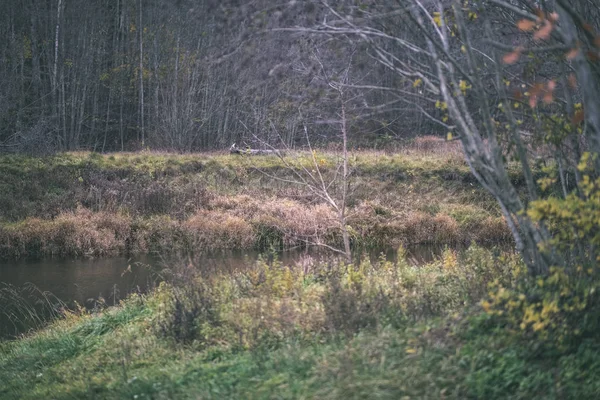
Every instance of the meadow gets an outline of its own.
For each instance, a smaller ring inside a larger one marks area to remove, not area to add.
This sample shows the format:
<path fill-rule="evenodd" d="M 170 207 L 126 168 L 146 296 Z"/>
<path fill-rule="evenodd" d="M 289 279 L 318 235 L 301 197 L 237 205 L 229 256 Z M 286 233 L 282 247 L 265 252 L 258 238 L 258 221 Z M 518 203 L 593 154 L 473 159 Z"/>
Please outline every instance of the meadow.
<path fill-rule="evenodd" d="M 274 157 L 243 157 L 220 154 L 179 155 L 159 153 L 112 154 L 70 153 L 45 158 L 1 156 L 0 254 L 5 258 L 64 256 L 93 256 L 153 252 L 188 254 L 162 271 L 160 283 L 147 293 L 134 293 L 114 307 L 60 309 L 52 322 L 15 339 L 0 341 L 0 398 L 5 399 L 173 399 L 311 399 L 596 399 L 600 393 L 599 276 L 598 268 L 554 269 L 547 276 L 531 277 L 517 252 L 510 251 L 510 235 L 493 199 L 477 186 L 454 143 L 431 146 L 424 140 L 395 153 L 364 151 L 353 152 L 348 221 L 354 249 L 397 248 L 396 259 L 359 257 L 351 263 L 336 255 L 307 256 L 292 264 L 283 264 L 275 255 L 277 250 L 308 245 L 317 239 L 329 246 L 340 246 L 339 228 L 331 210 L 310 193 L 289 182 L 294 174 Z M 265 257 L 241 269 L 206 268 L 193 252 L 226 248 L 263 250 Z M 432 262 L 416 264 L 406 257 L 405 245 L 434 242 L 447 248 Z M 335 152 L 316 153 L 324 174 L 334 174 L 338 158 Z M 291 158 L 297 167 L 311 167 L 311 156 L 300 152 Z M 522 187 L 518 167 L 510 175 Z"/>

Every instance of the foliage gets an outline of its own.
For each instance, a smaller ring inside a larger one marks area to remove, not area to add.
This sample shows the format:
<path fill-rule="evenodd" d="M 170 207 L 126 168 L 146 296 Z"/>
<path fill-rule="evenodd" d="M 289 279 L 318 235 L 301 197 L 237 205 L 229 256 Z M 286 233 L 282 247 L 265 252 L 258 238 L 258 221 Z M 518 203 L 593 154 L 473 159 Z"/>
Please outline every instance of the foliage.
<path fill-rule="evenodd" d="M 437 261 L 419 267 L 408 264 L 401 250 L 397 261 L 364 259 L 360 263 L 348 265 L 333 259 L 287 267 L 276 260 L 262 260 L 248 270 L 234 272 L 204 271 L 187 263 L 173 269 L 168 282 L 149 295 L 135 295 L 115 307 L 93 314 L 69 314 L 49 327 L 12 342 L 0 342 L 0 375 L 3 385 L 0 389 L 2 398 L 94 398 L 150 397 L 255 398 L 366 398 L 478 398 L 501 399 L 594 398 L 597 393 L 597 377 L 600 372 L 597 303 L 598 281 L 595 270 L 575 276 L 558 269 L 546 278 L 528 279 L 525 265 L 512 253 L 501 253 L 473 247 L 462 253 L 448 249 Z"/>
<path fill-rule="evenodd" d="M 575 275 L 568 275 L 562 269 L 554 268 L 549 276 L 531 281 L 525 281 L 513 289 L 507 289 L 499 285 L 492 288 L 488 300 L 483 301 L 482 306 L 486 313 L 501 321 L 510 330 L 520 330 L 524 339 L 532 341 L 541 353 L 546 353 L 544 347 L 549 347 L 563 351 L 572 351 L 578 347 L 581 342 L 596 335 L 598 319 L 596 315 L 599 309 L 597 296 L 598 286 L 598 280 L 593 269 L 582 271 Z"/>
<path fill-rule="evenodd" d="M 13 342 L 2 343 L 0 353 L 0 377 L 5 384 L 0 393 L 4 398 L 46 396 L 58 398 L 74 393 L 113 398 L 125 395 L 174 396 L 178 393 L 187 395 L 216 396 L 216 388 L 232 396 L 245 390 L 259 398 L 272 390 L 291 390 L 290 397 L 301 387 L 316 395 L 348 390 L 349 376 L 324 384 L 319 376 L 332 374 L 339 357 L 345 357 L 345 346 L 358 349 L 369 336 L 374 340 L 373 348 L 380 356 L 352 358 L 357 367 L 381 356 L 402 355 L 400 359 L 387 359 L 392 369 L 384 374 L 391 380 L 400 360 L 411 356 L 414 344 L 402 332 L 413 323 L 460 310 L 466 305 L 476 303 L 488 278 L 479 279 L 474 268 L 483 268 L 502 281 L 511 280 L 510 271 L 519 266 L 511 261 L 505 270 L 495 268 L 501 260 L 484 249 L 474 248 L 463 256 L 448 250 L 442 259 L 422 267 L 408 265 L 401 250 L 397 263 L 384 258 L 371 262 L 366 259 L 356 265 L 348 265 L 335 260 L 307 264 L 303 268 L 283 266 L 279 261 L 259 261 L 251 270 L 234 272 L 204 271 L 185 262 L 168 271 L 168 283 L 161 284 L 154 293 L 144 296 L 134 295 L 117 307 L 94 314 L 69 314 L 46 329 Z M 296 388 L 280 388 L 279 374 L 290 374 L 290 378 L 301 371 L 303 375 Z M 365 390 L 387 369 L 382 367 L 377 373 L 367 373 L 364 377 Z M 254 377 L 262 376 L 276 385 L 254 383 Z M 319 364 L 319 354 L 331 360 L 333 365 Z M 387 391 L 393 396 L 401 389 L 394 384 Z M 201 370 L 213 378 L 194 379 Z M 470 260 L 480 260 L 478 266 L 469 264 Z M 270 365 L 268 359 L 279 360 Z M 293 354 L 307 359 L 295 359 Z"/>
<path fill-rule="evenodd" d="M 506 287 L 498 284 L 492 285 L 489 295 L 481 303 L 484 313 L 470 318 L 460 334 L 462 339 L 467 341 L 461 362 L 471 371 L 466 381 L 475 397 L 492 398 L 593 398 L 597 396 L 597 378 L 600 366 L 597 359 L 600 350 L 598 332 L 598 287 L 600 283 L 595 270 L 583 271 L 575 275 L 567 274 L 561 268 L 554 268 L 549 276 L 532 279 L 519 280 L 517 285 Z"/>
<path fill-rule="evenodd" d="M 594 250 L 600 245 L 600 233 L 597 228 L 600 224 L 600 178 L 595 177 L 590 153 L 584 153 L 578 167 L 579 171 L 583 174 L 578 188 L 563 198 L 554 196 L 533 202 L 528 212 L 533 219 L 544 223 L 551 227 L 554 233 L 552 239 L 545 244 L 558 249 L 566 254 L 572 254 L 571 265 L 578 269 L 594 267 L 600 259 Z"/>

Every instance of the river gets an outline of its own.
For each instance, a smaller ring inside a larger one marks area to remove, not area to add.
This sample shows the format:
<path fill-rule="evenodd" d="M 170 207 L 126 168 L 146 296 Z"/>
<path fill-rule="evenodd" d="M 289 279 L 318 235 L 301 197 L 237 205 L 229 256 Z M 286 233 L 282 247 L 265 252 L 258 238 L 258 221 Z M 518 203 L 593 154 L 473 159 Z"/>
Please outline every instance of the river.
<path fill-rule="evenodd" d="M 32 329 L 39 328 L 62 307 L 73 308 L 77 304 L 88 309 L 113 305 L 133 292 L 145 292 L 160 280 L 160 274 L 170 263 L 179 261 L 146 255 L 132 258 L 120 257 L 85 259 L 60 259 L 26 260 L 0 263 L 0 338 L 9 338 Z M 195 263 L 209 270 L 230 270 L 242 268 L 255 262 L 261 254 L 251 251 L 230 251 L 226 252 L 208 253 L 195 258 Z M 409 259 L 414 263 L 423 263 L 431 260 L 441 253 L 442 247 L 420 246 L 408 248 Z M 286 265 L 294 265 L 304 258 L 326 256 L 320 251 L 292 250 L 278 253 L 278 258 Z M 392 249 L 385 252 L 387 259 L 393 259 L 396 255 Z M 372 259 L 382 252 L 371 252 Z"/>

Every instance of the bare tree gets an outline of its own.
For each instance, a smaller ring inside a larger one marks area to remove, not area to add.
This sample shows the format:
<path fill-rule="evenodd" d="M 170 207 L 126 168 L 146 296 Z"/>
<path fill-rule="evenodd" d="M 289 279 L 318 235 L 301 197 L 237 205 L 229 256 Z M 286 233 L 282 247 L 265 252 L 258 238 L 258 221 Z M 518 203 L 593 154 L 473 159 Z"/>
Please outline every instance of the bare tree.
<path fill-rule="evenodd" d="M 349 3 L 330 5 L 324 2 L 331 16 L 314 28 L 301 27 L 288 30 L 359 38 L 369 43 L 371 56 L 399 77 L 403 88 L 382 86 L 371 88 L 386 91 L 404 91 L 405 101 L 413 103 L 429 118 L 450 131 L 461 142 L 468 165 L 477 179 L 496 199 L 513 234 L 517 246 L 533 275 L 547 273 L 550 266 L 564 264 L 561 255 L 550 243 L 551 236 L 543 222 L 534 221 L 527 213 L 527 204 L 538 199 L 538 188 L 532 174 L 531 155 L 521 129 L 524 118 L 531 127 L 556 114 L 556 109 L 546 112 L 537 107 L 539 101 L 557 107 L 566 106 L 566 113 L 573 121 L 569 129 L 577 128 L 579 114 L 573 108 L 573 97 L 578 95 L 566 83 L 570 69 L 574 72 L 582 95 L 585 110 L 586 134 L 593 154 L 599 153 L 600 112 L 598 67 L 596 63 L 599 38 L 581 14 L 585 1 L 572 5 L 560 0 L 540 8 L 529 2 L 482 1 L 467 7 L 458 1 L 424 0 L 402 0 L 396 5 L 357 7 Z M 558 52 L 567 56 L 553 58 L 554 64 L 533 70 L 549 75 L 544 83 L 528 80 L 512 68 L 522 54 L 554 55 Z M 528 193 L 524 202 L 507 171 L 507 142 L 520 162 Z M 504 44 L 497 41 L 498 31 L 493 30 L 490 22 L 498 19 L 499 14 L 505 26 L 516 31 L 513 43 Z M 509 95 L 505 83 L 510 86 L 513 80 L 521 83 Z M 564 97 L 557 103 L 558 85 L 564 86 Z M 531 112 L 520 111 L 529 104 Z M 420 101 L 430 102 L 423 108 Z M 561 140 L 561 146 L 566 143 L 570 140 Z M 522 37 L 530 32 L 531 38 Z"/>
<path fill-rule="evenodd" d="M 317 152 L 312 143 L 307 122 L 307 118 L 302 109 L 298 109 L 309 161 L 308 166 L 303 158 L 289 157 L 285 154 L 293 154 L 284 137 L 277 129 L 274 123 L 270 121 L 271 128 L 279 138 L 279 143 L 286 151 L 278 151 L 274 146 L 255 135 L 255 139 L 263 145 L 269 147 L 274 155 L 278 157 L 285 169 L 293 174 L 291 178 L 283 178 L 265 171 L 260 171 L 274 179 L 297 185 L 302 188 L 328 206 L 336 216 L 336 221 L 342 241 L 342 248 L 332 246 L 324 242 L 317 232 L 310 238 L 304 238 L 307 244 L 325 247 L 343 255 L 348 263 L 352 261 L 350 230 L 348 223 L 348 200 L 350 185 L 351 169 L 349 163 L 348 140 L 349 119 L 348 108 L 361 96 L 351 96 L 347 93 L 351 90 L 350 79 L 353 51 L 349 52 L 349 56 L 342 68 L 337 70 L 326 66 L 318 47 L 314 46 L 311 59 L 316 62 L 319 68 L 314 77 L 313 84 L 329 91 L 336 107 L 333 118 L 328 115 L 320 115 L 324 120 L 311 124 L 319 128 L 319 122 L 334 125 L 338 132 L 337 140 L 340 145 L 341 153 L 334 166 L 329 165 L 327 160 Z M 242 149 L 239 154 L 246 154 Z"/>

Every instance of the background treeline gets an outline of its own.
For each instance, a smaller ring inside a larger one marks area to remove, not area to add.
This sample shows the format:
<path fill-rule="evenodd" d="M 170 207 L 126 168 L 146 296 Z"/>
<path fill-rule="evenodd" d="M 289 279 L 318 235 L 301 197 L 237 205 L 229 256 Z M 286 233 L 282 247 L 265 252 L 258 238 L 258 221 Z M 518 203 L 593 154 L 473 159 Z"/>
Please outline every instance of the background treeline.
<path fill-rule="evenodd" d="M 397 139 L 426 134 L 444 136 L 455 127 L 445 107 L 422 80 L 433 73 L 427 53 L 409 49 L 426 48 L 426 38 L 411 18 L 401 15 L 407 5 L 395 2 L 363 2 L 192 0 L 0 0 L 0 144 L 0 152 L 46 152 L 82 149 L 100 151 L 137 150 L 144 148 L 183 151 L 222 149 L 234 142 L 258 147 L 266 142 L 278 147 L 305 144 L 307 138 L 320 145 L 338 141 L 341 101 L 345 102 L 352 145 L 379 148 Z M 492 104 L 499 104 L 504 97 L 493 85 L 496 73 L 494 62 L 498 56 L 524 43 L 518 21 L 523 15 L 497 5 L 497 1 L 475 1 L 469 19 L 470 44 L 485 68 L 478 71 Z M 534 56 L 524 57 L 506 70 L 510 93 L 521 82 L 537 82 L 560 74 L 559 64 Z M 600 25 L 600 13 L 592 1 L 577 1 L 578 10 L 595 29 Z M 450 13 L 451 1 L 421 1 L 431 15 L 440 7 Z M 447 54 L 460 63 L 466 63 L 465 47 L 455 47 Z M 544 128 L 524 115 L 521 129 L 526 133 Z M 344 100 L 331 83 L 345 83 Z M 492 108 L 495 120 L 502 120 L 502 109 Z M 482 111 L 471 113 L 474 120 L 481 124 Z M 480 101 L 473 96 L 466 99 L 476 106 Z M 451 27 L 453 38 L 462 36 Z M 538 112 L 554 114 L 554 108 Z M 490 42 L 504 43 L 503 49 Z"/>
<path fill-rule="evenodd" d="M 188 0 L 1 0 L 0 5 L 0 94 L 0 152 L 41 152 L 83 149 L 99 151 L 134 150 L 145 148 L 185 151 L 220 149 L 235 142 L 255 145 L 263 139 L 275 144 L 282 138 L 290 147 L 305 141 L 307 132 L 312 141 L 324 143 L 337 134 L 339 99 L 328 83 L 348 70 L 348 82 L 362 86 L 398 87 L 395 76 L 371 58 L 365 43 L 303 32 L 272 31 L 279 28 L 298 26 L 315 26 L 330 12 L 322 4 L 303 2 Z M 361 133 L 362 142 L 378 146 L 383 141 L 420 132 L 432 133 L 439 129 L 421 116 L 413 105 L 395 106 L 390 93 L 362 88 L 348 90 L 352 105 L 348 110 L 351 121 L 350 134 Z"/>

